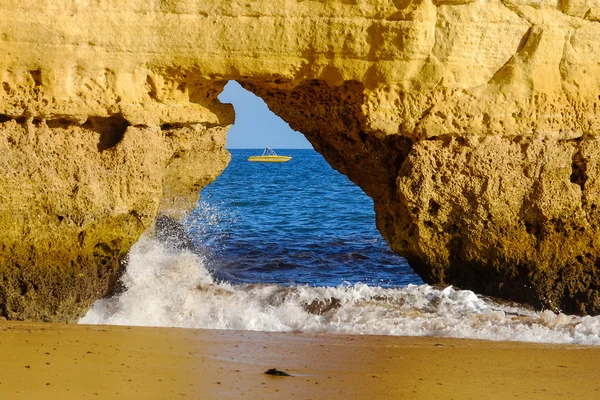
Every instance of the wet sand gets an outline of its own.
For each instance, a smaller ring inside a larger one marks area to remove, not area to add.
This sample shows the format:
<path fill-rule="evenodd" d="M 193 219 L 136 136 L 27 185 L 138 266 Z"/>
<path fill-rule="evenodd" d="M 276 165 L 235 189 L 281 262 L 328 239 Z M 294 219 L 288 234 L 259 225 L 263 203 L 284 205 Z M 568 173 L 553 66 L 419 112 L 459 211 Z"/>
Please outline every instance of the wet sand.
<path fill-rule="evenodd" d="M 0 322 L 0 399 L 182 399 L 432 399 L 600 399 L 600 347 L 550 345 L 429 338 L 304 334 L 65 325 Z M 263 373 L 271 367 L 291 373 L 292 377 L 269 376 Z"/>

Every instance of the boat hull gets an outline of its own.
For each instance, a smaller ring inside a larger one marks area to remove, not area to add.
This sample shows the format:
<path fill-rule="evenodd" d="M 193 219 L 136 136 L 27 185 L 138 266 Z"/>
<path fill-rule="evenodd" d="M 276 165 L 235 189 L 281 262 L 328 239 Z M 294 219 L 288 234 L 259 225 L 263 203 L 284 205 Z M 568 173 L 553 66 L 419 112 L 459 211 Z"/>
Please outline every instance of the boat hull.
<path fill-rule="evenodd" d="M 253 162 L 279 162 L 277 163 L 285 162 L 289 161 L 292 157 L 288 156 L 281 156 L 266 155 L 262 156 L 252 156 L 248 158 L 248 161 Z"/>

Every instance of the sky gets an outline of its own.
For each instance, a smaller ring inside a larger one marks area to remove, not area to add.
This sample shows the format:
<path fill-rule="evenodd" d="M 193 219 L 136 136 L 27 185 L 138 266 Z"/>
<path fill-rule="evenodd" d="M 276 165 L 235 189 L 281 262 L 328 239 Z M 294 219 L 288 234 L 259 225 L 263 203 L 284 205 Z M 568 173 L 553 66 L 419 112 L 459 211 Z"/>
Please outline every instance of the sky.
<path fill-rule="evenodd" d="M 230 129 L 227 135 L 226 149 L 260 149 L 267 147 L 274 149 L 312 149 L 311 145 L 302 134 L 291 129 L 287 123 L 270 111 L 262 99 L 244 89 L 236 81 L 230 81 L 225 87 L 219 98 L 222 103 L 230 103 L 234 105 L 236 116 L 235 124 Z"/>

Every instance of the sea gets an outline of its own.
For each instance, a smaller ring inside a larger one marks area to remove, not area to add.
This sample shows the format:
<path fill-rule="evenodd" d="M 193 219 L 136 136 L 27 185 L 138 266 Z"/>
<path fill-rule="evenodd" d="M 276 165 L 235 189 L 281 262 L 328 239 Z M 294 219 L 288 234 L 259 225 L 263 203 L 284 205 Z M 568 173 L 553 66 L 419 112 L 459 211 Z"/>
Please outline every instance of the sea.
<path fill-rule="evenodd" d="M 430 336 L 530 342 L 600 345 L 600 317 L 583 317 L 545 311 L 537 311 L 517 304 L 498 301 L 467 290 L 451 287 L 436 287 L 424 284 L 405 259 L 391 250 L 376 228 L 372 200 L 346 177 L 331 168 L 319 153 L 313 150 L 283 150 L 277 154 L 293 156 L 287 163 L 259 163 L 246 161 L 250 155 L 260 155 L 262 150 L 230 150 L 233 159 L 221 176 L 202 190 L 200 200 L 183 224 L 188 237 L 186 246 L 160 241 L 146 233 L 130 250 L 126 270 L 121 279 L 123 291 L 111 297 L 98 300 L 79 322 L 83 324 L 97 324 L 288 332 L 299 332 L 366 335 Z"/>

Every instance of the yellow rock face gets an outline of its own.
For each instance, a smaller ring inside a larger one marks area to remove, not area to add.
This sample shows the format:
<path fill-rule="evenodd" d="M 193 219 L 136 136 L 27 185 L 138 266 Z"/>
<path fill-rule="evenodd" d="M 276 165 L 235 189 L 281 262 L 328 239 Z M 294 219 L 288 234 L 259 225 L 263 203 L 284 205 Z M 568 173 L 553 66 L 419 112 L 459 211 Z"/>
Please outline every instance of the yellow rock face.
<path fill-rule="evenodd" d="M 226 128 L 234 121 L 232 106 L 220 104 L 216 97 L 228 80 L 236 80 L 259 96 L 295 129 L 301 131 L 335 168 L 346 174 L 374 199 L 379 228 L 394 250 L 405 256 L 427 282 L 443 282 L 544 307 L 586 313 L 600 313 L 598 229 L 597 132 L 600 127 L 600 1 L 458 0 L 284 0 L 239 2 L 220 0 L 0 0 L 0 188 L 0 226 L 6 233 L 0 240 L 0 305 L 0 316 L 67 321 L 77 317 L 94 299 L 110 291 L 119 270 L 119 261 L 158 213 L 179 218 L 194 206 L 199 189 L 217 176 L 230 159 L 224 148 Z"/>

